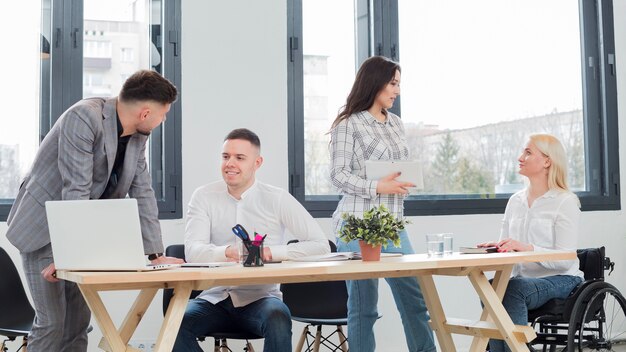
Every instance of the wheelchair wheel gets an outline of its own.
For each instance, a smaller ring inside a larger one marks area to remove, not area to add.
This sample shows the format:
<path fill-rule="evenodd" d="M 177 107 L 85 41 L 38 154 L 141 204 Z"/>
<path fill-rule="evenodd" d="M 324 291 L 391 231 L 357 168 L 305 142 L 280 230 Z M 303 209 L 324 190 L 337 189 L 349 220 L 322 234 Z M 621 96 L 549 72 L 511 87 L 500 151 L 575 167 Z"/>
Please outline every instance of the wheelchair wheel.
<path fill-rule="evenodd" d="M 587 288 L 581 298 L 583 298 L 575 304 L 568 334 L 568 351 L 619 351 L 626 352 L 626 301 L 619 291 L 613 286 L 605 282 L 599 282 Z"/>

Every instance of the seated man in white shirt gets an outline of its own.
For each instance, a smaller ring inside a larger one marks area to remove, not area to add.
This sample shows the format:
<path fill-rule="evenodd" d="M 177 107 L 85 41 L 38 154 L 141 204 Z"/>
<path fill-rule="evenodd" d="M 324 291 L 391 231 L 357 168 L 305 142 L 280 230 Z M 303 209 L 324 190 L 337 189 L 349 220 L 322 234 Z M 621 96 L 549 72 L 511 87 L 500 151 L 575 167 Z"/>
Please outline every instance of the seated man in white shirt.
<path fill-rule="evenodd" d="M 264 162 L 260 154 L 260 140 L 254 132 L 246 129 L 235 129 L 227 135 L 223 146 L 221 170 L 223 180 L 208 184 L 196 189 L 189 204 L 185 235 L 185 254 L 188 262 L 238 261 L 237 239 L 231 230 L 236 224 L 240 224 L 249 231 L 251 236 L 256 232 L 265 234 L 263 260 L 285 260 L 303 256 L 325 254 L 330 252 L 327 238 L 317 223 L 301 204 L 286 191 L 260 182 L 255 179 L 255 173 Z M 189 301 L 173 351 L 202 351 L 195 338 L 212 332 L 245 331 L 264 337 L 264 352 L 292 351 L 291 318 L 289 310 L 283 302 L 278 284 L 210 288 L 196 298 Z M 284 234 L 286 228 L 299 242 L 287 245 Z"/>

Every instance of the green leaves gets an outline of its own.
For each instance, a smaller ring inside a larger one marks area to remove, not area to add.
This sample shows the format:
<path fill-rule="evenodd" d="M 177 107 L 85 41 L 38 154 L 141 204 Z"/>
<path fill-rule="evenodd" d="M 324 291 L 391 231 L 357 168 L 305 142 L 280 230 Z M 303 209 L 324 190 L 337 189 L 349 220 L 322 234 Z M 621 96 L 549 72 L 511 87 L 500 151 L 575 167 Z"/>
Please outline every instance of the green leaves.
<path fill-rule="evenodd" d="M 405 224 L 411 223 L 407 220 L 399 220 L 388 211 L 383 203 L 379 207 L 371 209 L 363 213 L 363 218 L 359 218 L 352 214 L 343 212 L 342 217 L 344 221 L 343 226 L 339 233 L 339 238 L 346 243 L 355 240 L 361 240 L 373 246 L 382 245 L 385 249 L 389 241 L 396 247 L 400 247 L 400 241 L 399 232 L 405 229 Z"/>

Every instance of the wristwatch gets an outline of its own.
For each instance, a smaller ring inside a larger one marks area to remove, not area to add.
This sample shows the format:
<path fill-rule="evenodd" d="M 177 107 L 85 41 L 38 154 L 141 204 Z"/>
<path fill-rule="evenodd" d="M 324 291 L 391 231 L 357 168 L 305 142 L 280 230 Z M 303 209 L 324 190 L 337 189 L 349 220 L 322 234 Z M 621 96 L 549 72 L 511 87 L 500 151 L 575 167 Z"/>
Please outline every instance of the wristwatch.
<path fill-rule="evenodd" d="M 156 259 L 164 255 L 162 254 L 164 253 L 153 253 L 148 255 L 148 259 L 151 260 L 151 261 Z"/>

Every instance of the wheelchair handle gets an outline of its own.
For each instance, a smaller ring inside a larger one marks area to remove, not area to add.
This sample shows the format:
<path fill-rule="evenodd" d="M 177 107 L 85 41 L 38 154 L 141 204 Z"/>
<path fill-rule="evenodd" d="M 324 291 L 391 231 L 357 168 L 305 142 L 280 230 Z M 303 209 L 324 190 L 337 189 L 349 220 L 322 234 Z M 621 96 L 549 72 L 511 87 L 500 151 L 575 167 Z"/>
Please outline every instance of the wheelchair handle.
<path fill-rule="evenodd" d="M 608 274 L 609 276 L 614 270 L 615 263 L 611 261 L 609 257 L 604 257 L 603 260 L 603 269 L 606 270 L 610 270 Z"/>

